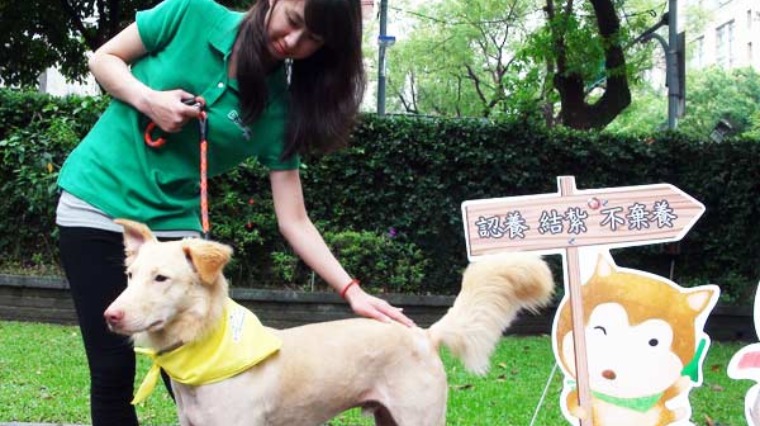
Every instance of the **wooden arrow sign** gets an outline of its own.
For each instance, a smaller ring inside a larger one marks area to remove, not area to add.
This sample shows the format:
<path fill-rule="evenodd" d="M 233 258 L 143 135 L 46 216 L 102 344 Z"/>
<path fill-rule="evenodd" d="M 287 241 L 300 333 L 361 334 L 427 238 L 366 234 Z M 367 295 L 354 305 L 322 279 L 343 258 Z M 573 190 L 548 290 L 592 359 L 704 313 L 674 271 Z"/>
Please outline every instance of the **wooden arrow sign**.
<path fill-rule="evenodd" d="M 567 196 L 560 193 L 466 201 L 462 205 L 462 209 L 468 255 L 471 261 L 475 257 L 505 251 L 536 251 L 546 253 L 557 252 L 565 248 L 598 245 L 613 247 L 622 247 L 680 240 L 706 210 L 701 203 L 671 184 L 649 185 L 588 190 L 573 190 Z"/>

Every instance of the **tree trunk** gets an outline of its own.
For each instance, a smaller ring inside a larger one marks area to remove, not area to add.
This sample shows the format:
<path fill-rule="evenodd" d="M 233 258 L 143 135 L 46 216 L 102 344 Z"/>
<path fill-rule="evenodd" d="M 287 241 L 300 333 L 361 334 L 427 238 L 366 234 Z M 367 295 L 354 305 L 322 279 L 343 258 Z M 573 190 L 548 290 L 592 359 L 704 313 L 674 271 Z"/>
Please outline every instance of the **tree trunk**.
<path fill-rule="evenodd" d="M 600 35 L 605 51 L 606 86 L 603 94 L 595 103 L 587 103 L 586 98 L 586 89 L 583 77 L 575 73 L 568 73 L 565 69 L 565 61 L 558 61 L 558 71 L 554 78 L 554 84 L 560 94 L 561 108 L 560 116 L 562 121 L 566 126 L 578 129 L 599 129 L 604 127 L 617 117 L 631 102 L 630 90 L 627 79 L 625 58 L 622 46 L 615 40 L 620 28 L 620 22 L 613 5 L 612 0 L 589 0 L 594 8 Z M 563 40 L 558 41 L 562 43 L 561 50 L 565 48 Z"/>

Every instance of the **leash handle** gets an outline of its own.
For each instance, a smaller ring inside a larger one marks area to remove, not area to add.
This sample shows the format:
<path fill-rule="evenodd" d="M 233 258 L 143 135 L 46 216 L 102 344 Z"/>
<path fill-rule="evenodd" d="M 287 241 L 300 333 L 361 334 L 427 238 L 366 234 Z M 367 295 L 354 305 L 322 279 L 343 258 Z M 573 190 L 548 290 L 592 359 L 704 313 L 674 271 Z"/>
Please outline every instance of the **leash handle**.
<path fill-rule="evenodd" d="M 144 133 L 144 137 L 145 143 L 149 146 L 153 148 L 158 148 L 164 145 L 166 141 L 164 137 L 159 137 L 154 140 L 151 135 L 156 126 L 155 122 L 151 121 L 147 126 Z"/>
<path fill-rule="evenodd" d="M 151 121 L 147 125 L 143 135 L 145 143 L 152 148 L 159 148 L 163 146 L 166 142 L 166 138 L 162 136 L 155 139 L 154 140 L 152 134 L 157 126 L 155 122 Z M 202 109 L 204 108 L 204 104 L 200 102 L 196 101 L 196 98 L 190 98 L 182 100 L 182 103 L 189 106 L 196 106 Z M 205 125 L 202 131 L 202 138 L 205 139 L 205 130 L 206 132 Z M 205 112 L 201 111 L 201 113 L 204 117 L 203 119 L 205 120 Z"/>

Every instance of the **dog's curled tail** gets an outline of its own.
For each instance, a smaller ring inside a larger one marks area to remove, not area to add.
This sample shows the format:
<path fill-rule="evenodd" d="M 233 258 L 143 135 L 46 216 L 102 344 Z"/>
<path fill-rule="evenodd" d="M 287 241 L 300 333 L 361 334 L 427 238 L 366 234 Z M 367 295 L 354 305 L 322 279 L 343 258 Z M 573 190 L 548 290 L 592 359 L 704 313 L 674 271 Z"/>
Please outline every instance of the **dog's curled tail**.
<path fill-rule="evenodd" d="M 462 288 L 453 305 L 444 317 L 430 327 L 429 334 L 434 345 L 438 347 L 442 343 L 449 348 L 454 355 L 461 360 L 469 371 L 478 374 L 485 374 L 489 367 L 489 359 L 503 332 L 510 324 L 521 309 L 535 311 L 549 302 L 554 286 L 552 275 L 546 263 L 539 256 L 520 253 L 513 253 L 502 255 L 494 255 L 469 265 L 463 276 Z"/>

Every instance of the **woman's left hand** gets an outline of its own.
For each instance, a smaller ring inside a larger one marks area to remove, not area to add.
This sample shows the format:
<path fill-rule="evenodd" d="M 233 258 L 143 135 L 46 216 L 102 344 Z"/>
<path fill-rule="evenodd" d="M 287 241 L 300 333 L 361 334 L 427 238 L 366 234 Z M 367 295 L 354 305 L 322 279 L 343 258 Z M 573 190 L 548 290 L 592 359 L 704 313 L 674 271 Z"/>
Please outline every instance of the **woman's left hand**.
<path fill-rule="evenodd" d="M 367 293 L 358 286 L 353 286 L 346 292 L 345 297 L 354 312 L 358 315 L 374 319 L 385 322 L 396 321 L 408 327 L 414 327 L 415 323 L 405 315 L 403 313 L 401 308 L 394 307 L 384 300 Z"/>

